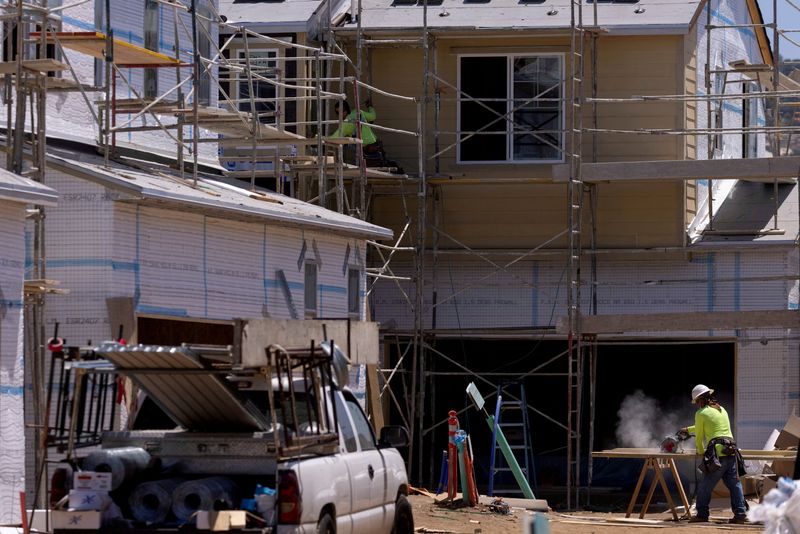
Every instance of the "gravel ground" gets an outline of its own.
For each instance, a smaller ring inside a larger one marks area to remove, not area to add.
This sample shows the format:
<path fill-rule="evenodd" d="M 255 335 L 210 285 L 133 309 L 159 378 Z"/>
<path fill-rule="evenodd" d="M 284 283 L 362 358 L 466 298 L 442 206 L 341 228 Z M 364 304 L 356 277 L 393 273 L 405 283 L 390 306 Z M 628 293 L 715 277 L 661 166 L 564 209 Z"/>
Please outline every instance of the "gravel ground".
<path fill-rule="evenodd" d="M 732 531 L 736 530 L 753 533 L 763 531 L 763 525 L 729 525 L 726 520 L 732 515 L 730 511 L 720 508 L 712 508 L 712 522 L 708 524 L 688 524 L 686 520 L 675 522 L 670 520 L 671 515 L 659 513 L 649 514 L 645 521 L 634 520 L 626 524 L 624 520 L 624 513 L 598 513 L 582 512 L 570 514 L 551 512 L 546 514 L 550 522 L 550 534 L 645 534 L 656 529 L 667 529 L 666 534 L 709 534 L 714 531 Z M 412 495 L 409 499 L 413 508 L 416 532 L 468 534 L 523 533 L 523 525 L 529 512 L 513 508 L 511 515 L 499 515 L 484 507 L 451 509 L 438 505 L 434 499 L 423 495 Z"/>

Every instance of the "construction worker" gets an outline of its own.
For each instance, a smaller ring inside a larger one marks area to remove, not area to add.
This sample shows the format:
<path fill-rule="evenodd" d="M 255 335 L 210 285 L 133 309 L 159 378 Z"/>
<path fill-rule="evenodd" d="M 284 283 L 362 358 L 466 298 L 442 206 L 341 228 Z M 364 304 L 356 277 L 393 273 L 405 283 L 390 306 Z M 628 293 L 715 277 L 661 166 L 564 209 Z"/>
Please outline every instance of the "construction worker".
<path fill-rule="evenodd" d="M 713 489 L 721 479 L 730 492 L 731 507 L 735 516 L 729 522 L 739 524 L 746 523 L 746 505 L 739 475 L 744 471 L 740 453 L 734 441 L 727 412 L 718 402 L 714 396 L 714 390 L 702 384 L 699 384 L 692 389 L 692 401 L 698 408 L 695 417 L 695 425 L 681 429 L 696 436 L 696 451 L 704 457 L 700 469 L 704 475 L 697 489 L 696 515 L 690 519 L 690 523 L 709 522 L 709 505 Z"/>
<path fill-rule="evenodd" d="M 366 101 L 361 111 L 360 125 L 361 131 L 362 146 L 365 153 L 371 150 L 372 145 L 378 144 L 378 139 L 368 124 L 374 122 L 376 118 L 376 111 L 372 106 L 370 101 Z M 330 137 L 355 137 L 357 133 L 356 122 L 356 112 L 352 111 L 346 100 L 340 103 L 337 101 L 334 106 L 336 112 L 342 119 L 342 126 L 333 133 Z"/>

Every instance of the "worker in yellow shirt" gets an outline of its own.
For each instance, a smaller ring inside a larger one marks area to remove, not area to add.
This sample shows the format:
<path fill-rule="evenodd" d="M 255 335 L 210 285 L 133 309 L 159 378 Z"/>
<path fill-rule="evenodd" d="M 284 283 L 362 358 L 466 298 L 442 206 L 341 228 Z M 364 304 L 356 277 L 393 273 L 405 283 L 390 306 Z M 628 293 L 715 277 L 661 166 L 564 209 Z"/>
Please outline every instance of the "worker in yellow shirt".
<path fill-rule="evenodd" d="M 355 137 L 357 133 L 356 120 L 356 112 L 351 110 L 349 103 L 346 100 L 341 102 L 341 107 L 338 101 L 333 105 L 336 112 L 342 119 L 342 126 L 333 133 L 330 137 Z M 377 115 L 375 109 L 368 100 L 360 111 L 361 113 L 360 122 L 362 145 L 365 152 L 369 151 L 371 146 L 377 143 L 378 139 L 368 124 L 374 122 Z"/>
<path fill-rule="evenodd" d="M 703 455 L 703 461 L 700 468 L 704 475 L 697 489 L 696 514 L 689 522 L 707 522 L 709 518 L 709 505 L 713 489 L 721 479 L 730 492 L 731 506 L 734 516 L 729 523 L 746 523 L 746 505 L 739 475 L 743 468 L 743 464 L 731 430 L 727 412 L 718 402 L 714 396 L 714 391 L 701 383 L 692 389 L 692 401 L 698 408 L 695 417 L 695 425 L 681 430 L 695 434 L 697 453 Z"/>

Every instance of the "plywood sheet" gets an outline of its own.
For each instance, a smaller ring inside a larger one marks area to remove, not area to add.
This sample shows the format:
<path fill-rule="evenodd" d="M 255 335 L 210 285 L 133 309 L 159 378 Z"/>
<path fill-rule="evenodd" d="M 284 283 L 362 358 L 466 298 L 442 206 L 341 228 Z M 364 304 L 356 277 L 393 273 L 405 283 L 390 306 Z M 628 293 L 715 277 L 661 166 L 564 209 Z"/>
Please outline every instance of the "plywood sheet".
<path fill-rule="evenodd" d="M 57 32 L 55 38 L 48 32 L 47 39 L 48 43 L 60 42 L 62 47 L 77 51 L 91 56 L 97 59 L 103 59 L 105 55 L 106 42 L 107 38 L 105 34 L 100 32 Z M 134 45 L 118 39 L 114 39 L 114 65 L 156 65 L 173 64 L 177 65 L 181 63 L 178 59 Z M 34 32 L 30 35 L 35 38 L 39 36 L 39 32 Z"/>

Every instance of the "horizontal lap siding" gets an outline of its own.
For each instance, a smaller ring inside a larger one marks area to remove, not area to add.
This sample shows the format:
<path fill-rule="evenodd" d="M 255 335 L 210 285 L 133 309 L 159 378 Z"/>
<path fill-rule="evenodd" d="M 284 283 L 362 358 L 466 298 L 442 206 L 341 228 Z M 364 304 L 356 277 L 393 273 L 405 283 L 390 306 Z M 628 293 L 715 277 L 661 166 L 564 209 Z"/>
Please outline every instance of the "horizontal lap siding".
<path fill-rule="evenodd" d="M 445 231 L 471 247 L 528 248 L 538 245 L 566 228 L 566 188 L 561 185 L 535 184 L 454 185 L 446 182 L 441 188 L 441 225 Z M 601 184 L 598 188 L 598 247 L 677 246 L 684 244 L 684 187 L 682 183 L 648 184 L 625 183 L 617 185 Z M 643 94 L 674 94 L 682 92 L 682 38 L 677 36 L 600 38 L 598 44 L 598 97 L 627 97 Z M 479 42 L 464 40 L 439 40 L 436 46 L 439 76 L 457 86 L 458 55 L 463 52 L 474 53 L 476 49 L 490 53 L 525 52 L 565 52 L 567 42 L 554 39 L 486 39 Z M 598 161 L 625 161 L 679 159 L 683 157 L 683 143 L 674 136 L 660 136 L 601 133 L 596 138 Z M 682 103 L 657 102 L 644 104 L 598 104 L 598 128 L 634 129 L 639 128 L 679 128 L 683 121 Z M 375 85 L 390 88 L 393 92 L 418 95 L 421 90 L 420 49 L 377 49 L 372 52 L 371 71 Z M 441 155 L 441 173 L 447 176 L 484 181 L 489 184 L 495 179 L 529 179 L 547 181 L 552 177 L 552 165 L 457 164 L 452 150 Z M 378 113 L 378 123 L 397 128 L 416 129 L 416 118 L 407 105 L 379 95 L 372 95 Z M 376 223 L 390 226 L 398 234 L 406 220 L 402 200 L 395 196 L 375 200 L 374 210 Z M 416 170 L 416 140 L 394 134 L 381 133 L 389 155 L 410 170 Z M 456 129 L 456 102 L 442 101 L 439 129 L 452 131 Z M 432 105 L 428 114 L 428 156 L 434 154 Z M 588 161 L 592 153 L 592 135 L 584 135 L 584 156 Z M 443 98 L 457 97 L 457 91 L 439 84 Z M 439 148 L 447 147 L 455 138 L 441 135 Z M 591 127 L 591 111 L 587 108 L 584 126 Z M 414 213 L 413 202 L 406 198 L 409 213 Z M 548 246 L 566 246 L 562 238 Z"/>

